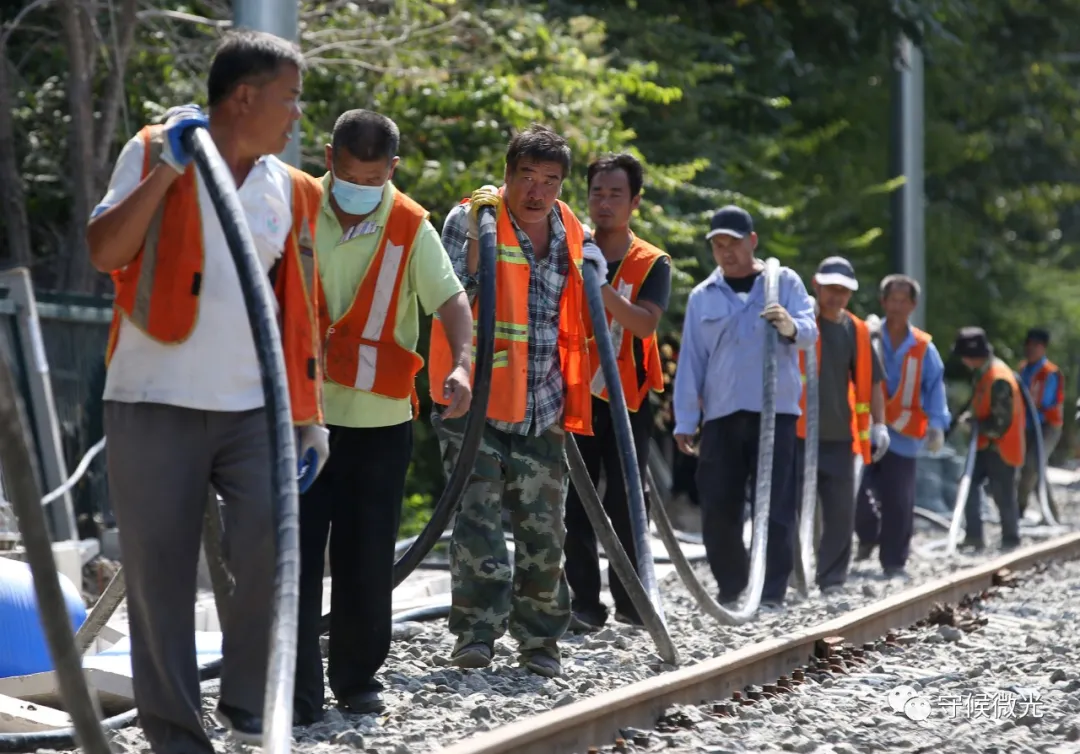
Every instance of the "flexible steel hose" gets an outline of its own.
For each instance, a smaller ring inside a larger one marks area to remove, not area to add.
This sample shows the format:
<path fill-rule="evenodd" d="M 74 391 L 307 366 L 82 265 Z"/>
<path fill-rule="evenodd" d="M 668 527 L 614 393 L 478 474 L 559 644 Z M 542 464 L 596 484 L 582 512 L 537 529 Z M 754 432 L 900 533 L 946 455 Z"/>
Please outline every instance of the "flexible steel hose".
<path fill-rule="evenodd" d="M 970 429 L 971 434 L 963 473 L 958 488 L 946 546 L 946 555 L 950 555 L 956 552 L 963 523 L 967 499 L 970 491 L 976 456 L 978 436 L 978 421 L 972 420 Z"/>
<path fill-rule="evenodd" d="M 803 597 L 808 596 L 811 584 L 815 576 L 815 553 L 816 547 L 815 526 L 818 490 L 819 426 L 820 405 L 819 400 L 819 376 L 816 344 L 804 350 L 805 360 L 806 397 L 805 405 L 806 421 L 801 505 L 799 514 L 798 551 L 796 574 L 796 588 Z"/>
<path fill-rule="evenodd" d="M 1022 381 L 1019 374 L 1014 371 L 1014 376 L 1020 389 L 1025 405 L 1027 416 L 1032 417 L 1036 451 L 1038 479 L 1037 494 L 1043 523 L 1052 527 L 1060 526 L 1051 505 L 1046 476 L 1047 460 L 1039 418 L 1039 411 L 1028 388 Z"/>

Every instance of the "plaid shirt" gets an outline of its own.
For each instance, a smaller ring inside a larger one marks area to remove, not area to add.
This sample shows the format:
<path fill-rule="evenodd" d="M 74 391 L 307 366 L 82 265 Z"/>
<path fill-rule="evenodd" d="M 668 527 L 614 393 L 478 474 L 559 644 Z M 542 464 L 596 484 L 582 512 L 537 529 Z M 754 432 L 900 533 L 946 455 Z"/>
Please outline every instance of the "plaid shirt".
<path fill-rule="evenodd" d="M 517 424 L 489 419 L 490 425 L 499 430 L 520 435 L 541 434 L 561 420 L 564 402 L 564 387 L 558 350 L 558 332 L 561 298 L 569 268 L 569 253 L 564 226 L 557 207 L 550 214 L 549 254 L 538 262 L 530 239 L 511 218 L 520 246 L 530 265 L 528 301 L 528 364 L 525 418 Z M 442 240 L 456 272 L 472 302 L 477 292 L 478 277 L 468 274 L 466 266 L 469 222 L 469 204 L 462 204 L 454 208 L 448 215 L 443 227 Z"/>

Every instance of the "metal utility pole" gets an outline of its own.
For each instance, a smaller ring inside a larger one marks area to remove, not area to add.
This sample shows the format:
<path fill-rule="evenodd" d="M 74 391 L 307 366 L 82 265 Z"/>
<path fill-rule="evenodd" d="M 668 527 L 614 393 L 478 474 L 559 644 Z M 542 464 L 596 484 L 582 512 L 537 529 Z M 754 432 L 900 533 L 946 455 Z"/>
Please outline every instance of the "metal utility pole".
<path fill-rule="evenodd" d="M 890 180 L 902 175 L 906 178 L 905 184 L 891 194 L 891 237 L 892 265 L 895 272 L 908 275 L 918 281 L 922 289 L 911 323 L 919 327 L 925 327 L 925 299 L 927 292 L 925 259 L 924 128 L 924 71 L 922 50 L 905 36 L 899 36 L 895 47 L 893 61 L 890 172 Z"/>
<path fill-rule="evenodd" d="M 235 28 L 244 28 L 271 33 L 288 40 L 298 41 L 298 16 L 299 0 L 233 0 L 234 19 L 233 23 Z M 299 147 L 300 131 L 298 122 L 294 127 L 293 138 L 279 157 L 294 167 L 300 167 L 300 152 Z"/>

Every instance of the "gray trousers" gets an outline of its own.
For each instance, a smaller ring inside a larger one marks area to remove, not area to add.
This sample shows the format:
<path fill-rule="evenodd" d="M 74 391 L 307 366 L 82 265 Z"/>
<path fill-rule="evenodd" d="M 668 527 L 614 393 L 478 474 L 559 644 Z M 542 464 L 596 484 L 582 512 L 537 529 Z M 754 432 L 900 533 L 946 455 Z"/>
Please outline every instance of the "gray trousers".
<path fill-rule="evenodd" d="M 818 475 L 817 484 L 819 506 L 821 513 L 821 537 L 818 545 L 816 583 L 821 588 L 845 583 L 851 557 L 856 505 L 855 488 L 854 455 L 851 442 L 824 441 L 819 443 Z M 796 461 L 798 484 L 797 489 L 801 507 L 805 454 L 805 441 L 800 439 L 797 448 Z"/>
<path fill-rule="evenodd" d="M 1029 434 L 1027 438 L 1025 461 L 1020 473 L 1017 493 L 1019 516 L 1023 517 L 1028 501 L 1036 489 L 1038 478 L 1038 460 L 1034 438 Z M 1062 427 L 1043 425 L 1041 427 L 1045 454 L 1048 460 L 1062 437 Z M 1052 496 L 1049 503 L 1053 509 Z M 1049 485 L 1046 492 L 1050 496 Z"/>
<path fill-rule="evenodd" d="M 985 481 L 999 511 L 1002 530 L 1002 544 L 1007 547 L 1019 544 L 1018 513 L 1016 494 L 1016 482 L 1018 469 L 1007 464 L 993 446 L 977 451 L 969 492 L 965 506 L 965 543 L 983 545 L 983 522 L 981 516 L 981 487 Z"/>
<path fill-rule="evenodd" d="M 242 412 L 209 412 L 151 403 L 130 404 L 107 401 L 104 405 L 105 432 L 108 438 L 108 480 L 119 529 L 121 556 L 126 576 L 134 692 L 141 726 L 155 754 L 213 754 L 213 749 L 204 731 L 194 641 L 194 611 L 197 565 L 209 485 L 213 485 L 225 502 L 225 549 L 235 585 L 223 629 L 223 658 L 220 703 L 261 716 L 269 648 L 274 572 L 274 549 L 268 422 L 264 409 Z"/>

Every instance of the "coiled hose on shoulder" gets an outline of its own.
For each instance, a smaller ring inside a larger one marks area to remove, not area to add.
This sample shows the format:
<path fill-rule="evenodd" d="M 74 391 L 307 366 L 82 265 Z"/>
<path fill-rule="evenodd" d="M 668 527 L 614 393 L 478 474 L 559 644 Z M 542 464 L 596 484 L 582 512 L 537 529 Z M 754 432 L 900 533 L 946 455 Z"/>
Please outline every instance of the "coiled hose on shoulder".
<path fill-rule="evenodd" d="M 654 514 L 659 534 L 680 576 L 697 603 L 703 611 L 724 625 L 737 625 L 745 623 L 755 614 L 759 606 L 765 577 L 765 562 L 771 494 L 773 451 L 775 441 L 777 361 L 778 334 L 773 327 L 766 327 L 763 371 L 763 395 L 759 434 L 759 450 L 757 467 L 749 584 L 739 604 L 733 611 L 721 605 L 700 582 L 682 551 L 676 534 L 664 509 L 654 497 Z M 779 302 L 779 260 L 769 257 L 765 269 L 765 306 Z M 650 488 L 655 489 L 654 483 L 650 480 Z"/>

